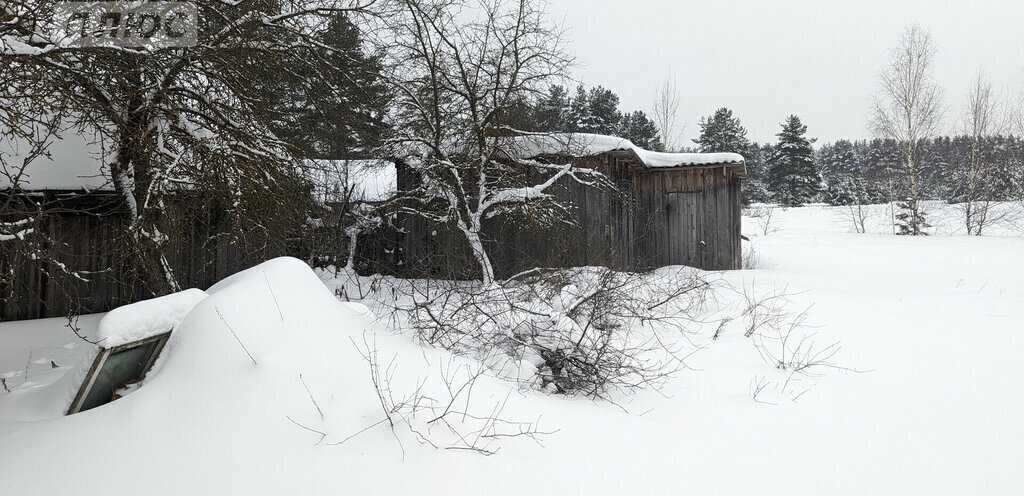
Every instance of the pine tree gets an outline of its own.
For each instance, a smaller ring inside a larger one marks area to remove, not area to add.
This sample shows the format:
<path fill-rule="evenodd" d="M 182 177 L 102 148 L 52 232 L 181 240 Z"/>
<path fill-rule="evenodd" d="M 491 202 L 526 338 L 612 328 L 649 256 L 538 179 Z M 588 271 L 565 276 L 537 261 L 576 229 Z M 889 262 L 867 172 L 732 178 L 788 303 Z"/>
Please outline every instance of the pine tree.
<path fill-rule="evenodd" d="M 830 144 L 826 144 L 821 147 L 816 155 L 816 161 L 825 184 L 825 188 L 823 201 L 831 205 L 840 206 L 862 204 L 864 195 L 862 194 L 864 178 L 858 175 L 860 168 L 859 159 L 855 145 L 847 140 L 840 140 Z"/>
<path fill-rule="evenodd" d="M 620 101 L 619 97 L 613 92 L 601 86 L 598 86 L 590 89 L 587 96 L 592 120 L 592 125 L 587 132 L 591 132 L 604 135 L 612 135 L 619 131 L 619 125 L 622 118 L 622 115 L 618 108 Z"/>
<path fill-rule="evenodd" d="M 773 193 L 778 203 L 784 206 L 799 206 L 814 200 L 821 188 L 821 179 L 814 162 L 812 141 L 806 138 L 807 127 L 801 123 L 800 118 L 792 114 L 782 125 L 782 131 L 778 134 L 779 142 L 770 160 L 769 188 Z"/>
<path fill-rule="evenodd" d="M 346 15 L 336 15 L 331 17 L 325 29 L 316 36 L 316 41 L 323 45 L 308 57 L 324 61 L 321 67 L 314 68 L 299 66 L 287 71 L 271 70 L 272 65 L 253 67 L 254 72 L 265 71 L 266 86 L 257 97 L 266 104 L 260 107 L 266 115 L 260 116 L 275 134 L 298 149 L 303 156 L 319 158 L 350 158 L 372 155 L 372 150 L 380 144 L 389 131 L 385 119 L 390 100 L 390 92 L 381 77 L 382 63 L 379 57 L 366 54 L 359 29 Z M 334 84 L 329 87 L 317 83 L 324 78 L 330 78 Z"/>
<path fill-rule="evenodd" d="M 559 85 L 553 85 L 548 92 L 538 103 L 535 110 L 536 131 L 545 132 L 562 132 L 569 129 L 568 123 L 570 114 L 570 101 L 567 89 Z"/>
<path fill-rule="evenodd" d="M 619 129 L 616 135 L 627 139 L 639 147 L 650 150 L 659 151 L 663 151 L 663 144 L 661 143 L 658 126 L 642 111 L 638 110 L 631 113 L 624 114 L 621 119 Z"/>
<path fill-rule="evenodd" d="M 741 153 L 749 147 L 750 143 L 746 136 L 746 130 L 741 124 L 738 118 L 734 118 L 731 110 L 723 107 L 717 110 L 713 116 L 701 118 L 699 125 L 701 130 L 700 137 L 694 141 L 698 146 L 700 152 L 705 153 L 732 152 Z"/>
<path fill-rule="evenodd" d="M 576 95 L 571 99 L 566 131 L 573 132 L 595 132 L 596 124 L 590 106 L 590 101 L 583 85 L 581 83 L 576 90 Z"/>
<path fill-rule="evenodd" d="M 768 203 L 773 200 L 767 185 L 768 169 L 767 157 L 771 156 L 774 147 L 770 144 L 760 145 L 756 143 L 750 143 L 741 153 L 745 160 L 747 172 L 744 180 L 741 184 L 741 200 L 744 206 L 753 203 Z"/>

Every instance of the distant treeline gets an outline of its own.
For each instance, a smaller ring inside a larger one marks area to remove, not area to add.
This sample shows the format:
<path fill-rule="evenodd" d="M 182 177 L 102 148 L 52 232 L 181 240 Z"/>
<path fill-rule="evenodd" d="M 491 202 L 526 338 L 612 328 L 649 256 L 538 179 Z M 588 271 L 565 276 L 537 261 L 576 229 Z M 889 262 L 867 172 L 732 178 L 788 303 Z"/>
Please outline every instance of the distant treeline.
<path fill-rule="evenodd" d="M 942 137 L 921 141 L 922 156 L 918 187 L 922 198 L 952 202 L 963 202 L 971 183 L 972 170 L 975 183 L 979 183 L 991 200 L 1016 200 L 1024 196 L 1024 139 L 1010 135 L 983 138 L 978 149 L 983 169 L 972 168 L 973 141 L 969 136 Z M 816 200 L 833 205 L 868 204 L 902 200 L 906 195 L 906 182 L 902 170 L 905 160 L 897 143 L 893 140 L 874 139 L 853 141 L 842 140 L 822 145 L 814 154 L 814 161 L 823 183 Z M 746 202 L 778 202 L 778 192 L 771 189 L 773 157 L 778 156 L 777 144 L 751 144 L 744 152 L 748 165 L 748 180 L 745 185 L 744 198 Z"/>

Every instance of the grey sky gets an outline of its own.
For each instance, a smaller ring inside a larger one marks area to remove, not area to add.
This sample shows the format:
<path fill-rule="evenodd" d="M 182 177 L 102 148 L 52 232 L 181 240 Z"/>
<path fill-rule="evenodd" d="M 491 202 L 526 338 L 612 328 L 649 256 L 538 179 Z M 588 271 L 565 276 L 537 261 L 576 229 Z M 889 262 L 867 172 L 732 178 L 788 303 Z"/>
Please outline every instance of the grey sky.
<path fill-rule="evenodd" d="M 570 47 L 577 57 L 576 77 L 589 85 L 602 84 L 620 95 L 623 109 L 650 111 L 654 90 L 668 75 L 675 75 L 684 98 L 682 105 L 688 145 L 698 131 L 697 120 L 722 106 L 731 107 L 747 128 L 751 139 L 774 142 L 780 123 L 790 112 L 800 116 L 809 129 L 809 135 L 823 141 L 871 136 L 865 122 L 879 72 L 888 61 L 888 50 L 896 44 L 905 26 L 915 22 L 930 29 L 939 47 L 934 74 L 945 90 L 948 128 L 953 126 L 977 69 L 982 66 L 1001 95 L 1015 98 L 1024 85 L 1024 2 L 1008 0 L 945 1 L 905 0 L 898 1 L 868 0 L 822 1 L 781 0 L 685 1 L 661 0 L 551 0 L 550 13 L 569 29 Z"/>

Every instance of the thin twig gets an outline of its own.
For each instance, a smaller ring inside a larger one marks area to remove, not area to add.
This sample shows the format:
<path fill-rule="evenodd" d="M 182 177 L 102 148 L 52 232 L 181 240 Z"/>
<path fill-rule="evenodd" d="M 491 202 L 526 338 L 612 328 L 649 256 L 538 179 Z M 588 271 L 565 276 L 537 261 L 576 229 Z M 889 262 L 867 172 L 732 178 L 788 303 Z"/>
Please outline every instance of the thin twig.
<path fill-rule="evenodd" d="M 323 440 L 327 437 L 326 433 L 313 429 L 302 424 L 296 421 L 286 414 L 285 416 L 288 420 L 297 426 L 305 430 L 316 433 L 321 435 L 320 439 L 314 444 L 314 446 L 318 445 L 323 442 Z"/>
<path fill-rule="evenodd" d="M 280 305 L 278 300 L 267 275 L 266 271 L 263 271 L 263 274 L 271 294 L 275 302 L 275 304 L 279 312 L 280 317 L 282 322 L 284 321 L 283 312 Z"/>
<path fill-rule="evenodd" d="M 300 372 L 299 377 L 300 381 L 303 385 L 307 392 L 311 400 L 318 412 L 322 420 L 324 420 L 324 414 L 318 404 L 311 392 L 307 384 L 305 383 L 301 373 Z"/>
<path fill-rule="evenodd" d="M 227 322 L 220 310 L 219 307 L 215 306 L 215 310 L 220 319 L 225 325 L 227 327 L 238 343 L 249 357 L 252 361 L 254 365 L 258 365 L 257 361 L 245 346 L 240 339 L 231 326 Z"/>

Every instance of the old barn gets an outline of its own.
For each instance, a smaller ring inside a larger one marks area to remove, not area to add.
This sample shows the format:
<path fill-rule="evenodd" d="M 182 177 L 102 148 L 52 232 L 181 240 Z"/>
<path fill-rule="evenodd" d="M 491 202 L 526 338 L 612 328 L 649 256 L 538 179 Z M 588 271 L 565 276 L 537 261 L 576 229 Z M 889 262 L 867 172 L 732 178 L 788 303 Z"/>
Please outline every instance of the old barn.
<path fill-rule="evenodd" d="M 511 147 L 519 158 L 598 169 L 615 181 L 617 191 L 603 191 L 566 180 L 553 192 L 560 202 L 571 206 L 569 222 L 552 226 L 535 226 L 529 219 L 495 220 L 485 224 L 485 247 L 492 258 L 499 277 L 535 267 L 564 267 L 598 265 L 624 269 L 644 269 L 672 265 L 686 265 L 709 270 L 739 269 L 741 265 L 740 222 L 741 213 L 740 184 L 746 170 L 743 157 L 734 153 L 664 153 L 645 150 L 624 139 L 610 136 L 577 133 L 518 137 Z M 433 224 L 411 214 L 398 219 L 395 235 L 400 255 L 401 273 L 416 275 L 430 274 L 435 266 L 450 267 L 454 258 L 471 267 L 469 250 L 451 227 Z M 384 264 L 394 266 L 394 254 L 381 252 L 364 254 L 372 259 L 389 258 Z M 405 179 L 398 172 L 399 191 Z"/>
<path fill-rule="evenodd" d="M 512 149 L 518 158 L 597 169 L 613 180 L 615 190 L 601 190 L 563 180 L 552 193 L 568 208 L 564 222 L 546 226 L 531 219 L 492 219 L 485 224 L 485 247 L 500 278 L 536 267 L 566 267 L 599 265 L 632 270 L 684 264 L 713 271 L 741 268 L 739 184 L 744 174 L 744 159 L 738 154 L 659 153 L 642 149 L 621 138 L 586 134 L 556 134 L 517 139 Z M 38 228 L 48 236 L 51 256 L 64 267 L 81 272 L 80 278 L 9 249 L 0 254 L 0 269 L 10 276 L 0 281 L 0 319 L 19 319 L 103 311 L 151 295 L 133 281 L 120 238 L 123 232 L 121 207 L 102 165 L 103 152 L 93 140 L 71 135 L 53 142 L 50 155 L 33 164 L 32 175 L 24 178 L 15 197 L 8 188 L 4 198 L 30 202 L 50 210 Z M 288 253 L 319 265 L 345 266 L 355 232 L 346 217 L 324 218 L 319 229 L 303 238 L 254 250 L 229 243 L 222 234 L 234 229 L 214 212 L 185 200 L 174 206 L 173 217 L 187 224 L 180 239 L 168 246 L 168 256 L 183 285 L 204 288 L 224 277 L 270 257 Z M 464 240 L 449 226 L 430 223 L 415 215 L 390 214 L 384 223 L 359 231 L 355 262 L 360 273 L 380 272 L 407 276 L 476 277 L 476 269 Z M 401 193 L 410 173 L 391 161 L 313 161 L 310 165 L 317 198 L 331 210 L 343 212 L 349 202 L 367 205 L 386 203 Z"/>

